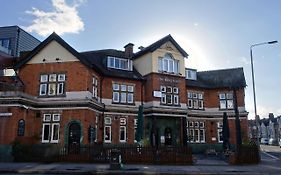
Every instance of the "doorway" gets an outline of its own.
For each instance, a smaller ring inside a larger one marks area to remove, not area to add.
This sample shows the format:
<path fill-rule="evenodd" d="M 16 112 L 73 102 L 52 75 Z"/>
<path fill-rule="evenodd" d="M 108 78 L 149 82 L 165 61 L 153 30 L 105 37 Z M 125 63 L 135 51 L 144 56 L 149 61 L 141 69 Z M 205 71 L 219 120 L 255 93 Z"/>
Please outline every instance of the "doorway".
<path fill-rule="evenodd" d="M 75 123 L 71 123 L 69 127 L 68 140 L 69 153 L 76 154 L 74 153 L 78 154 L 80 151 L 80 145 L 81 131 L 81 127 L 79 123 L 73 122 Z"/>
<path fill-rule="evenodd" d="M 166 127 L 168 128 L 165 128 L 164 134 L 165 138 L 165 145 L 172 145 L 172 131 L 170 127 Z"/>

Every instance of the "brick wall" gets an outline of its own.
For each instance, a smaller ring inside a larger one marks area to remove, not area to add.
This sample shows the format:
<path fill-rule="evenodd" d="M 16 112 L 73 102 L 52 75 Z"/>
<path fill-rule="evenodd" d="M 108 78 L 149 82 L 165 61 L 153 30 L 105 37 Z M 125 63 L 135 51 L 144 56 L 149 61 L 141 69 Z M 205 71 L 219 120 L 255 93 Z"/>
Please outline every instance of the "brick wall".
<path fill-rule="evenodd" d="M 66 73 L 66 79 L 65 90 L 66 92 L 75 91 L 91 91 L 92 93 L 92 78 L 94 74 L 99 80 L 99 78 L 98 74 L 94 71 L 89 69 L 80 62 L 63 62 L 65 63 L 61 63 L 31 64 L 27 64 L 22 67 L 19 72 L 20 77 L 24 83 L 25 87 L 25 92 L 29 94 L 34 96 L 38 96 L 39 92 L 39 88 L 40 76 L 41 74 L 60 73 Z"/>

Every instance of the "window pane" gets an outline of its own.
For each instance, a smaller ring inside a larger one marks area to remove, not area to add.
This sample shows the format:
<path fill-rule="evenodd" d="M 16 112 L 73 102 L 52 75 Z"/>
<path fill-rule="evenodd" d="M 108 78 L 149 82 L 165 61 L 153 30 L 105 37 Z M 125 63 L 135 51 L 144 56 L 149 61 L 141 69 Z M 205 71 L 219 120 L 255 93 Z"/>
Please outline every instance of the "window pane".
<path fill-rule="evenodd" d="M 48 75 L 41 75 L 40 78 L 40 82 L 47 82 L 48 80 Z"/>
<path fill-rule="evenodd" d="M 125 85 L 121 85 L 121 91 L 127 91 L 127 86 Z"/>
<path fill-rule="evenodd" d="M 120 118 L 120 125 L 126 125 L 126 118 Z"/>
<path fill-rule="evenodd" d="M 134 92 L 134 86 L 128 85 L 127 88 L 128 88 L 128 92 Z"/>
<path fill-rule="evenodd" d="M 133 101 L 133 93 L 128 93 L 128 103 L 133 103 L 134 99 Z"/>
<path fill-rule="evenodd" d="M 49 77 L 49 81 L 51 82 L 55 82 L 56 80 L 56 74 L 50 74 Z"/>
<path fill-rule="evenodd" d="M 47 84 L 40 84 L 40 94 L 38 95 L 46 95 L 47 93 Z"/>
<path fill-rule="evenodd" d="M 192 92 L 188 92 L 188 98 L 192 99 L 190 98 L 194 97 L 192 96 Z"/>
<path fill-rule="evenodd" d="M 108 57 L 108 67 L 114 67 L 114 58 L 112 57 Z"/>
<path fill-rule="evenodd" d="M 174 71 L 175 73 L 179 73 L 179 61 L 174 61 Z"/>
<path fill-rule="evenodd" d="M 114 90 L 118 91 L 119 89 L 119 84 L 115 84 L 114 82 L 113 86 L 113 90 Z"/>
<path fill-rule="evenodd" d="M 22 119 L 18 121 L 18 136 L 24 136 L 25 128 L 25 121 Z"/>
<path fill-rule="evenodd" d="M 227 99 L 233 99 L 233 94 L 231 93 L 227 93 L 226 96 Z"/>
<path fill-rule="evenodd" d="M 126 98 L 127 94 L 125 93 L 121 93 L 121 101 L 122 103 L 126 103 L 127 98 L 126 100 Z"/>
<path fill-rule="evenodd" d="M 178 88 L 176 87 L 173 88 L 173 93 L 176 94 L 178 94 Z"/>
<path fill-rule="evenodd" d="M 159 71 L 163 71 L 163 67 L 162 58 L 158 58 L 158 69 Z"/>
<path fill-rule="evenodd" d="M 200 130 L 196 129 L 194 131 L 194 138 L 195 142 L 199 142 L 199 131 Z"/>
<path fill-rule="evenodd" d="M 169 60 L 168 72 L 174 72 L 174 61 L 173 60 Z"/>
<path fill-rule="evenodd" d="M 198 109 L 198 100 L 193 100 L 193 105 L 194 109 Z"/>
<path fill-rule="evenodd" d="M 110 117 L 106 117 L 104 121 L 105 124 L 111 124 L 111 118 Z"/>
<path fill-rule="evenodd" d="M 179 104 L 179 100 L 178 95 L 174 95 L 174 104 L 178 105 Z"/>
<path fill-rule="evenodd" d="M 60 114 L 53 114 L 53 121 L 60 121 Z"/>
<path fill-rule="evenodd" d="M 233 109 L 233 100 L 227 100 L 227 108 L 229 109 Z"/>
<path fill-rule="evenodd" d="M 43 119 L 44 123 L 45 122 L 51 121 L 51 114 L 44 114 Z"/>
<path fill-rule="evenodd" d="M 193 93 L 193 98 L 197 98 L 197 96 L 198 98 L 197 93 Z"/>
<path fill-rule="evenodd" d="M 198 93 L 198 99 L 203 99 L 203 94 L 202 93 Z"/>
<path fill-rule="evenodd" d="M 120 60 L 116 58 L 115 59 L 115 68 L 120 68 L 121 67 L 120 64 Z"/>
<path fill-rule="evenodd" d="M 65 74 L 59 74 L 58 77 L 58 81 L 65 81 Z"/>
<path fill-rule="evenodd" d="M 200 142 L 205 142 L 205 130 L 204 129 L 200 129 Z"/>
<path fill-rule="evenodd" d="M 55 95 L 56 93 L 56 84 L 55 83 L 51 83 L 50 85 L 49 83 L 49 88 L 48 95 Z"/>
<path fill-rule="evenodd" d="M 167 94 L 166 96 L 167 104 L 172 104 L 172 95 Z"/>
<path fill-rule="evenodd" d="M 161 103 L 164 103 L 165 105 L 166 101 L 166 94 L 163 94 L 162 92 Z"/>
<path fill-rule="evenodd" d="M 123 69 L 127 69 L 127 61 L 123 60 L 120 60 L 120 68 Z"/>
<path fill-rule="evenodd" d="M 167 89 L 167 93 L 172 93 L 172 87 L 169 87 L 168 85 Z"/>
<path fill-rule="evenodd" d="M 52 137 L 51 141 L 58 142 L 59 138 L 59 124 L 53 124 L 52 127 Z"/>
<path fill-rule="evenodd" d="M 58 83 L 57 92 L 57 94 L 64 94 L 64 83 Z"/>
<path fill-rule="evenodd" d="M 107 142 L 111 142 L 111 126 L 105 126 L 104 129 L 104 141 Z"/>
<path fill-rule="evenodd" d="M 42 134 L 43 134 L 42 138 L 42 142 L 49 142 L 50 130 L 50 124 L 43 124 L 43 130 Z"/>
<path fill-rule="evenodd" d="M 189 132 L 189 138 L 190 142 L 194 142 L 194 129 L 190 129 Z"/>
<path fill-rule="evenodd" d="M 193 108 L 193 100 L 192 99 L 188 99 L 188 106 L 189 108 Z"/>
<path fill-rule="evenodd" d="M 165 59 L 163 61 L 163 71 L 168 71 L 168 61 L 169 60 Z"/>
<path fill-rule="evenodd" d="M 161 92 L 166 92 L 166 87 L 165 86 L 161 86 L 160 89 Z"/>
<path fill-rule="evenodd" d="M 226 109 L 226 100 L 220 100 L 220 109 Z"/>
<path fill-rule="evenodd" d="M 198 103 L 199 109 L 203 109 L 204 108 L 203 105 L 203 100 L 199 100 Z"/>
<path fill-rule="evenodd" d="M 219 99 L 225 99 L 225 94 L 223 93 L 221 94 L 219 94 Z"/>
<path fill-rule="evenodd" d="M 113 102 L 119 102 L 119 92 L 113 92 Z"/>
<path fill-rule="evenodd" d="M 125 126 L 121 126 L 120 129 L 120 141 L 121 141 L 125 142 L 126 140 L 126 127 Z"/>

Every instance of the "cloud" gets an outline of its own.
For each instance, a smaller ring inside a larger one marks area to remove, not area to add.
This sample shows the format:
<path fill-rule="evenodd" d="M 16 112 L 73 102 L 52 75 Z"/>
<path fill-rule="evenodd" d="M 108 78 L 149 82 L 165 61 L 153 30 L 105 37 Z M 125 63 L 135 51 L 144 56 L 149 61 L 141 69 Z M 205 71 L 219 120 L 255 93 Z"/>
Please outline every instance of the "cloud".
<path fill-rule="evenodd" d="M 35 16 L 33 20 L 31 25 L 25 28 L 28 32 L 35 32 L 40 35 L 42 36 L 46 36 L 50 34 L 55 31 L 57 34 L 62 35 L 66 33 L 79 33 L 79 32 L 84 30 L 84 24 L 81 18 L 79 17 L 77 9 L 81 4 L 85 2 L 86 1 L 80 0 L 75 0 L 72 5 L 68 5 L 65 1 L 66 0 L 52 0 L 53 11 L 47 12 L 38 9 L 34 7 L 33 6 L 31 11 L 26 11 L 26 13 Z"/>

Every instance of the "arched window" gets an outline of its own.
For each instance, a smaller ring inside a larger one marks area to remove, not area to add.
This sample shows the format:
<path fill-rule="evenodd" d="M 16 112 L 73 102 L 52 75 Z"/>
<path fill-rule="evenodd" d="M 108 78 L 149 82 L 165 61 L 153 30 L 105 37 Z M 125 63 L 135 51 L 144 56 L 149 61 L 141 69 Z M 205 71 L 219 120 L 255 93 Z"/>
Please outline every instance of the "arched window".
<path fill-rule="evenodd" d="M 24 136 L 25 128 L 25 121 L 22 119 L 21 118 L 18 122 L 18 134 L 16 135 L 20 136 Z"/>
<path fill-rule="evenodd" d="M 158 61 L 158 68 L 160 72 L 177 73 L 178 73 L 179 61 L 174 59 L 171 54 L 167 53 L 163 58 L 159 58 Z"/>

